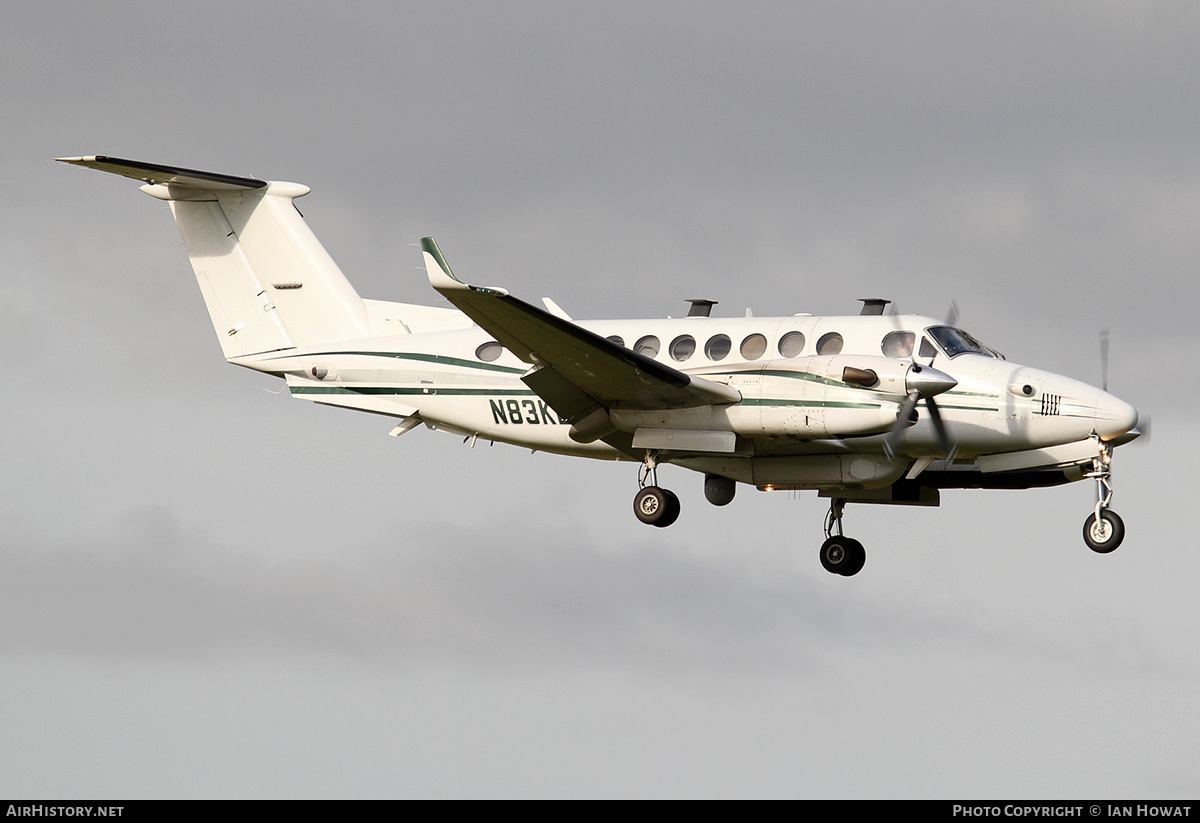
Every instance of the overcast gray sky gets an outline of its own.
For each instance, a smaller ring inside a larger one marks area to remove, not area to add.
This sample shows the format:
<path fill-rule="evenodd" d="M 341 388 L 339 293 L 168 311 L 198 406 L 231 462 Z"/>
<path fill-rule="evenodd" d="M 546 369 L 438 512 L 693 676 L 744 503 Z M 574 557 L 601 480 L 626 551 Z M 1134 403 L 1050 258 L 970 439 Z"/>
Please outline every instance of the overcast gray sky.
<path fill-rule="evenodd" d="M 447 796 L 1196 797 L 1200 792 L 1198 557 L 1187 519 L 1200 485 L 1185 464 L 1195 452 L 1197 264 L 1200 260 L 1200 7 L 1186 2 L 642 3 L 118 3 L 95 9 L 46 1 L 0 12 L 0 180 L 0 339 L 6 354 L 0 466 L 0 795 L 52 797 Z M 299 206 L 363 296 L 436 304 L 410 242 L 434 234 L 459 275 L 532 299 L 549 294 L 577 318 L 680 314 L 686 297 L 715 297 L 726 314 L 856 313 L 856 297 L 888 296 L 904 311 L 940 315 L 956 300 L 962 325 L 1013 359 L 1098 383 L 1100 328 L 1112 330 L 1111 390 L 1154 416 L 1154 443 L 1118 452 L 1115 501 L 1129 535 L 1115 555 L 1092 555 L 1080 539 L 1094 488 L 944 493 L 941 509 L 849 507 L 846 529 L 868 546 L 868 566 L 854 579 L 833 578 L 816 562 L 825 505 L 813 495 L 760 494 L 746 488 L 723 510 L 704 503 L 700 476 L 667 467 L 662 478 L 684 501 L 681 521 L 663 532 L 639 525 L 629 511 L 637 467 L 477 446 L 423 430 L 392 440 L 387 420 L 290 401 L 272 380 L 224 364 L 169 212 L 126 180 L 51 163 L 50 157 L 100 153 L 311 185 Z"/>

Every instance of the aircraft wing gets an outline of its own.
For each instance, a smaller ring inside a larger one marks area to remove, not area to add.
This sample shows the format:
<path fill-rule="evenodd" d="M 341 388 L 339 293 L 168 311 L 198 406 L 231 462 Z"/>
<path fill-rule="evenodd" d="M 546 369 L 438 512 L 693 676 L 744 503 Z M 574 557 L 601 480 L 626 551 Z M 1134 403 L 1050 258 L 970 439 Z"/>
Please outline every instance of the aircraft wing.
<path fill-rule="evenodd" d="M 574 422 L 598 407 L 609 409 L 671 409 L 740 402 L 740 392 L 726 385 L 682 372 L 625 348 L 568 320 L 520 300 L 501 289 L 464 284 L 453 275 L 433 238 L 423 238 L 421 244 L 431 285 L 517 357 L 535 367 L 522 379 L 557 412 Z"/>

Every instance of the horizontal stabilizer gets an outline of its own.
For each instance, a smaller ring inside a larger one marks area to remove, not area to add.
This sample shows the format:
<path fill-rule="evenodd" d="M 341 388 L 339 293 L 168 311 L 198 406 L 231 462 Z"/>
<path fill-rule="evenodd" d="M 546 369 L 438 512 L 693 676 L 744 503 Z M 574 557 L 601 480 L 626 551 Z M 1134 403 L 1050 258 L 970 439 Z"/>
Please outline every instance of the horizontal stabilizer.
<path fill-rule="evenodd" d="M 150 184 L 165 184 L 212 191 L 234 191 L 264 188 L 268 183 L 257 179 L 129 160 L 105 156 L 84 156 L 57 158 L 59 162 L 77 165 L 140 180 Z"/>

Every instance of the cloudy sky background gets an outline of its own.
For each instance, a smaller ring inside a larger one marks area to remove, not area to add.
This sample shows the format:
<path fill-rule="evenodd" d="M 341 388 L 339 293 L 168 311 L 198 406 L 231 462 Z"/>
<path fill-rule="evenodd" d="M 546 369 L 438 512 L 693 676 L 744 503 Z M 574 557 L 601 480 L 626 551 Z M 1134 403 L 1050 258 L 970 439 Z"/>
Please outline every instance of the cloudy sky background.
<path fill-rule="evenodd" d="M 8 7 L 1 28 L 0 340 L 7 358 L 0 446 L 0 796 L 471 796 L 1194 797 L 1200 794 L 1200 675 L 1194 473 L 1200 194 L 1200 10 L 1188 2 L 887 3 L 306 3 L 104 4 L 104 12 L 55 2 Z M 269 378 L 224 364 L 168 210 L 124 179 L 54 164 L 50 157 L 97 153 L 309 184 L 314 191 L 298 205 L 363 296 L 436 304 L 410 242 L 434 234 L 460 276 L 555 300 L 576 317 L 680 315 L 689 296 L 719 298 L 718 314 L 857 313 L 856 297 L 890 296 L 903 311 L 940 315 L 956 300 L 962 325 L 1015 360 L 1099 383 L 1099 329 L 1112 331 L 1111 390 L 1154 416 L 1154 443 L 1119 451 L 1115 502 L 1129 535 L 1115 555 L 1092 555 L 1080 537 L 1095 492 L 1087 484 L 1024 492 L 945 492 L 940 510 L 850 506 L 846 530 L 868 546 L 868 566 L 854 579 L 833 578 L 816 561 L 825 506 L 813 495 L 759 494 L 744 487 L 725 510 L 704 503 L 700 476 L 666 467 L 661 478 L 683 498 L 683 517 L 665 532 L 641 526 L 629 510 L 637 468 L 478 446 L 423 430 L 392 440 L 387 420 L 290 401 Z"/>

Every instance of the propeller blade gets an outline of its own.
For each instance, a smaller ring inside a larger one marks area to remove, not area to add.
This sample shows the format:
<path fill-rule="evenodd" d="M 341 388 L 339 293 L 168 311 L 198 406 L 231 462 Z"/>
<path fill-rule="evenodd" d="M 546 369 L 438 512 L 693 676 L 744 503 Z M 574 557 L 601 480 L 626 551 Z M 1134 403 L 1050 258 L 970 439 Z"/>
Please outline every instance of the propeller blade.
<path fill-rule="evenodd" d="M 928 397 L 925 402 L 938 437 L 939 444 L 946 459 L 952 459 L 956 451 L 956 445 L 950 436 L 939 409 L 933 397 Z"/>
<path fill-rule="evenodd" d="M 889 312 L 885 313 L 889 316 L 892 329 L 897 331 L 901 330 L 900 318 L 900 314 L 894 302 L 889 308 Z"/>
<path fill-rule="evenodd" d="M 896 457 L 896 449 L 903 436 L 904 429 L 917 421 L 916 406 L 919 400 L 925 399 L 929 414 L 943 452 L 948 457 L 952 457 L 956 447 L 950 436 L 933 396 L 949 391 L 957 385 L 957 381 L 949 375 L 930 367 L 914 363 L 906 377 L 906 385 L 908 392 L 901 403 L 896 422 L 888 434 L 884 442 L 884 450 L 890 460 Z"/>
<path fill-rule="evenodd" d="M 959 315 L 959 309 L 955 300 L 952 299 L 947 311 L 947 313 L 944 321 L 944 325 L 951 326 L 956 326 Z"/>
<path fill-rule="evenodd" d="M 896 422 L 888 434 L 884 442 L 884 450 L 889 459 L 894 459 L 896 455 L 895 449 L 903 435 L 903 431 L 915 422 L 915 410 L 916 404 L 920 398 L 920 394 L 915 390 L 909 392 L 901 403 Z"/>
<path fill-rule="evenodd" d="M 1107 392 L 1108 386 L 1109 339 L 1109 331 L 1105 329 L 1100 332 L 1100 349 L 1101 361 L 1102 383 L 1102 389 Z"/>

